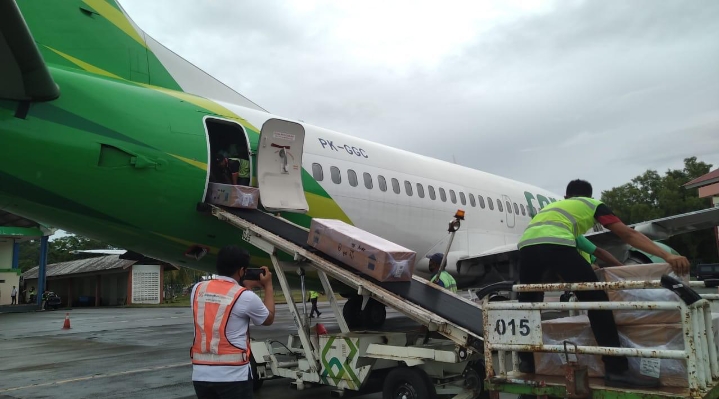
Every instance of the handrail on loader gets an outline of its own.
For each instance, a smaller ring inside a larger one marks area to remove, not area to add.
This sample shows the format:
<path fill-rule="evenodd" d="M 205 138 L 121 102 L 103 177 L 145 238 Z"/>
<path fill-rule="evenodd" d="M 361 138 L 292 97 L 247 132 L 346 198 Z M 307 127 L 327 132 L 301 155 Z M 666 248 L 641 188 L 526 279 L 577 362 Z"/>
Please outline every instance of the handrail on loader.
<path fill-rule="evenodd" d="M 525 393 L 545 395 L 556 394 L 562 397 L 570 392 L 569 386 L 539 387 L 536 382 L 518 379 L 512 371 L 519 370 L 518 352 L 568 353 L 565 345 L 544 345 L 542 337 L 541 310 L 638 310 L 657 311 L 678 310 L 681 314 L 684 343 L 684 350 L 619 348 L 594 346 L 574 346 L 570 353 L 580 354 L 686 360 L 689 398 L 719 397 L 719 363 L 714 337 L 710 300 L 715 300 L 715 294 L 705 298 L 688 288 L 697 284 L 685 284 L 668 276 L 663 276 L 662 280 L 542 284 L 515 284 L 511 290 L 518 292 L 546 292 L 664 288 L 670 289 L 680 296 L 681 301 L 587 302 L 490 302 L 486 297 L 483 303 L 483 316 L 485 336 L 485 361 L 487 369 L 487 381 L 490 391 L 512 391 L 507 385 L 524 385 Z M 681 394 L 677 396 L 657 390 L 654 394 L 635 397 L 688 397 Z M 513 370 L 506 371 L 506 352 L 511 352 Z M 496 351 L 499 359 L 499 371 L 495 370 L 492 360 Z M 616 392 L 617 388 L 602 387 L 597 389 Z"/>

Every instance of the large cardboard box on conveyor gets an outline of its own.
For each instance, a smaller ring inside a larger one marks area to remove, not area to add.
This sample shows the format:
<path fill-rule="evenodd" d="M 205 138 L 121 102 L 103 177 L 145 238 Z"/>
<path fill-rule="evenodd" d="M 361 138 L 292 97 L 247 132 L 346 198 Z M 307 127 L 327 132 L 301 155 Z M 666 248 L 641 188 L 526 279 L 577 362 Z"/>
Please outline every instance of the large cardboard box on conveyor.
<path fill-rule="evenodd" d="M 328 219 L 312 219 L 308 241 L 309 245 L 369 276 L 381 282 L 411 281 L 416 258 L 416 253 L 406 248 L 338 220 Z"/>
<path fill-rule="evenodd" d="M 209 202 L 213 204 L 238 208 L 257 209 L 259 204 L 259 189 L 253 187 L 237 185 L 231 185 L 215 183 L 209 183 Z"/>
<path fill-rule="evenodd" d="M 599 281 L 613 282 L 647 280 L 660 280 L 662 275 L 667 274 L 673 277 L 678 278 L 673 272 L 670 265 L 664 264 L 650 264 L 608 267 L 596 271 Z M 681 314 L 678 310 L 664 311 L 640 310 L 617 310 L 613 312 L 616 325 L 631 325 L 677 323 L 681 323 Z M 673 291 L 663 288 L 655 289 L 634 289 L 606 291 L 610 301 L 630 301 L 634 302 L 641 301 L 680 301 L 679 297 Z"/>
<path fill-rule="evenodd" d="M 684 350 L 684 336 L 682 326 L 679 322 L 670 324 L 642 324 L 618 326 L 620 342 L 622 348 Z M 542 321 L 543 344 L 563 345 L 563 341 L 570 341 L 580 346 L 597 346 L 587 315 L 584 315 Z M 628 357 L 630 370 L 635 375 L 643 375 L 658 378 L 661 386 L 672 387 L 688 387 L 686 360 L 668 359 L 644 359 L 633 357 Z M 534 352 L 535 374 L 558 376 L 565 376 L 565 371 L 563 367 L 567 362 L 564 354 Z M 587 365 L 590 377 L 603 377 L 605 371 L 601 356 L 595 355 L 578 355 L 577 359 L 580 364 Z M 712 321 L 715 344 L 719 343 L 719 313 L 712 313 Z"/>

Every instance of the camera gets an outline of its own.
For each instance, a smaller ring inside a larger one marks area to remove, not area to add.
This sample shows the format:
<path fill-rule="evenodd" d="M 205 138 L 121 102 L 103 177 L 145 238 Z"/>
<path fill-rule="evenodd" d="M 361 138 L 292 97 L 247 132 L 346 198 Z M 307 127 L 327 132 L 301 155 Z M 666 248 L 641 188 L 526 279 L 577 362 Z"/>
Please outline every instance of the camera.
<path fill-rule="evenodd" d="M 245 272 L 243 278 L 245 280 L 258 281 L 260 280 L 260 276 L 265 274 L 265 273 L 264 269 L 258 268 L 247 268 Z"/>

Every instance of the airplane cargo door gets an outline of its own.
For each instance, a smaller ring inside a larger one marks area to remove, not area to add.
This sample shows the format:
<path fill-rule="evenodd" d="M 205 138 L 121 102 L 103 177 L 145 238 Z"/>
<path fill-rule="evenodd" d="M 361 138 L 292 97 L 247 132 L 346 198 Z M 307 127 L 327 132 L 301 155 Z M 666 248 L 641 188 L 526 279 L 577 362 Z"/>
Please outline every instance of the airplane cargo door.
<path fill-rule="evenodd" d="M 258 179 L 258 187 L 260 191 L 260 201 L 263 207 L 269 211 L 280 211 L 300 213 L 305 213 L 309 208 L 305 197 L 302 182 L 302 157 L 305 132 L 303 127 L 297 123 L 276 119 L 270 119 L 263 124 L 261 131 L 257 155 Z"/>
<path fill-rule="evenodd" d="M 512 228 L 515 226 L 515 215 L 512 208 L 512 202 L 510 198 L 506 195 L 502 195 L 502 201 L 504 202 L 505 214 L 505 218 L 507 226 L 507 227 Z"/>

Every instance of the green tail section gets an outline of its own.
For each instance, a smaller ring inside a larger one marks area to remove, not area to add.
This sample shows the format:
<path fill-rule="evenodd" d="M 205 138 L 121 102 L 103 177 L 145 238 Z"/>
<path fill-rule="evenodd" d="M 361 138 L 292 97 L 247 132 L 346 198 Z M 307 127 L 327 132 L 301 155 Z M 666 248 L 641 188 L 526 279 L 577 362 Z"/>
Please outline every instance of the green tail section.
<path fill-rule="evenodd" d="M 113 0 L 57 0 L 47 1 L 25 0 L 16 1 L 44 59 L 49 65 L 80 69 L 79 64 L 87 71 L 104 71 L 126 80 L 181 91 L 181 87 L 147 46 L 143 33 L 129 20 L 119 4 Z"/>

